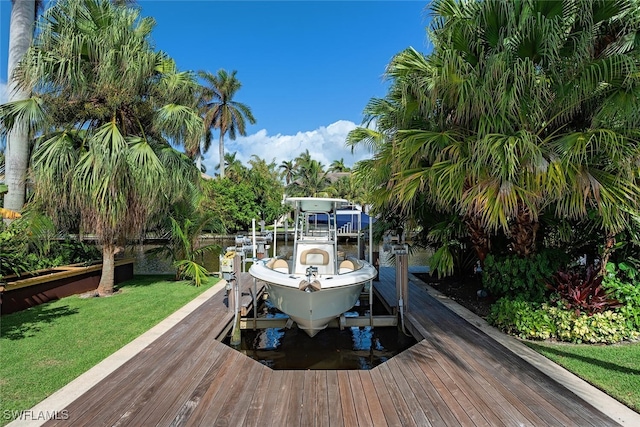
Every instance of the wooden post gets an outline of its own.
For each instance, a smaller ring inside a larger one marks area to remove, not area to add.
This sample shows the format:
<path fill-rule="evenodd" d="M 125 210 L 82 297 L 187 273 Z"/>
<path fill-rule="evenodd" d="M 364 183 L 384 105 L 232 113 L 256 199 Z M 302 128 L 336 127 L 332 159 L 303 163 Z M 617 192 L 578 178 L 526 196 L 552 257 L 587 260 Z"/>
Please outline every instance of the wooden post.
<path fill-rule="evenodd" d="M 394 245 L 394 250 L 396 265 L 396 295 L 398 303 L 397 309 L 402 316 L 407 311 L 408 307 L 408 251 L 406 245 Z"/>
<path fill-rule="evenodd" d="M 241 299 L 239 282 L 240 276 L 240 269 L 241 257 L 236 253 L 234 260 L 234 265 L 233 267 L 234 271 L 232 287 L 231 293 L 234 293 L 234 304 L 232 308 L 234 311 L 234 322 L 230 344 L 233 346 L 238 346 L 241 342 L 241 334 L 240 319 L 241 321 L 240 302 Z"/>
<path fill-rule="evenodd" d="M 253 296 L 252 294 L 253 302 L 254 322 L 253 327 L 254 332 L 257 328 L 257 308 L 258 304 L 257 295 L 257 279 L 253 277 Z"/>
<path fill-rule="evenodd" d="M 404 301 L 404 312 L 406 313 L 409 309 L 408 283 L 408 254 L 404 253 L 406 254 L 399 255 L 399 267 L 398 267 L 401 272 L 401 280 L 400 285 L 402 288 L 402 293 Z"/>

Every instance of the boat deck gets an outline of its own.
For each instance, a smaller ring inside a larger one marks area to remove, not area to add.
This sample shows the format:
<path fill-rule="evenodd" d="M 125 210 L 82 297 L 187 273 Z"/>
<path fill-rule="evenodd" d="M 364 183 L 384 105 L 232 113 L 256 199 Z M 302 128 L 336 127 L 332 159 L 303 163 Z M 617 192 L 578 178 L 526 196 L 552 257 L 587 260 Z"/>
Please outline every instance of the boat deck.
<path fill-rule="evenodd" d="M 46 426 L 269 426 L 521 426 L 611 426 L 619 424 L 538 370 L 448 309 L 426 291 L 424 286 L 413 280 L 410 284 L 410 310 L 406 322 L 424 338 L 410 349 L 369 371 L 275 371 L 233 350 L 215 339 L 231 319 L 224 292 L 218 292 L 165 333 L 66 407 L 66 420 L 50 420 Z M 394 269 L 382 268 L 379 282 L 374 282 L 376 290 L 392 305 L 395 298 Z M 241 282 L 247 292 L 253 281 L 247 273 L 242 273 Z"/>

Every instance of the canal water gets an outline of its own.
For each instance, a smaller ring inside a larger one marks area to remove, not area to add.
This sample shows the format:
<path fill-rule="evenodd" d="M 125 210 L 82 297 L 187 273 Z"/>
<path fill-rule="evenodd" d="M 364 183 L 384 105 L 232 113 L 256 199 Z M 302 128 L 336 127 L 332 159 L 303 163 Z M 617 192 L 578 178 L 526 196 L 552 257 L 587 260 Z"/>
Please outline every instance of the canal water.
<path fill-rule="evenodd" d="M 336 328 L 327 328 L 312 338 L 294 325 L 291 329 L 281 328 L 270 328 L 254 331 L 249 329 L 242 332 L 240 345 L 231 347 L 275 370 L 370 370 L 417 343 L 413 337 L 404 333 L 398 327 L 348 327 L 343 330 Z M 267 302 L 261 317 L 286 317 Z M 368 316 L 368 307 L 355 307 L 344 316 Z M 374 301 L 374 314 L 387 314 L 382 311 L 380 301 Z M 223 342 L 229 346 L 230 338 Z"/>
<path fill-rule="evenodd" d="M 159 245 L 138 245 L 132 248 L 128 248 L 124 251 L 126 257 L 134 258 L 134 274 L 173 274 L 175 271 L 170 260 L 165 257 L 159 257 L 148 254 L 147 251 Z M 228 247 L 235 245 L 235 240 L 225 239 L 202 239 L 200 245 L 216 245 L 218 248 L 216 250 L 204 253 L 200 260 L 205 268 L 211 272 L 216 272 L 220 271 L 219 262 L 219 256 Z M 409 266 L 428 266 L 429 254 L 423 250 L 410 254 L 409 261 Z M 293 249 L 292 240 L 286 241 L 278 239 L 276 243 L 276 251 L 278 256 L 283 256 L 292 253 Z M 339 246 L 339 251 L 344 251 L 346 255 L 357 257 L 358 253 L 357 243 L 353 240 L 348 242 L 341 242 Z M 379 246 L 380 266 L 393 266 L 390 253 L 384 251 Z M 273 245 L 269 250 L 269 256 L 273 256 Z M 368 257 L 368 248 L 365 251 Z"/>

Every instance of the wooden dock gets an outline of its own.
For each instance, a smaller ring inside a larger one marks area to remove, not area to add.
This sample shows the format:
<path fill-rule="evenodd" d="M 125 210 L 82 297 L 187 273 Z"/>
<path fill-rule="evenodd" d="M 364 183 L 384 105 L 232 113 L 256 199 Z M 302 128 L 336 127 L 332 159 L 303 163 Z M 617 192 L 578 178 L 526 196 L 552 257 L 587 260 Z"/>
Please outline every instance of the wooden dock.
<path fill-rule="evenodd" d="M 405 317 L 411 328 L 420 335 L 418 344 L 374 369 L 366 371 L 327 370 L 275 371 L 237 352 L 215 339 L 231 320 L 232 313 L 227 310 L 224 292 L 217 293 L 175 326 L 65 408 L 66 419 L 48 421 L 47 426 L 374 426 L 609 426 L 620 425 L 542 373 L 446 308 L 421 287 L 410 283 L 411 312 Z M 393 268 L 383 268 L 375 288 L 382 296 L 389 295 L 391 306 L 395 297 Z M 246 293 L 254 281 L 245 272 L 240 280 Z"/>

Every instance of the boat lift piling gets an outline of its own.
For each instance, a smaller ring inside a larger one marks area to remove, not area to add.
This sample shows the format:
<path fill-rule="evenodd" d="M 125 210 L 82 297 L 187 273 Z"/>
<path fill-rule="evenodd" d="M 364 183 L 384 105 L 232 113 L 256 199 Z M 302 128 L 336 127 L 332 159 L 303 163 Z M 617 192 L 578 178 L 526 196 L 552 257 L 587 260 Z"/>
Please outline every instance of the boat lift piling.
<path fill-rule="evenodd" d="M 231 290 L 229 293 L 229 305 L 234 311 L 234 322 L 230 342 L 231 346 L 238 346 L 241 342 L 241 329 L 240 325 L 241 321 L 240 294 L 239 278 L 240 276 L 240 265 L 242 261 L 240 255 L 236 253 L 233 259 L 233 272 L 229 280 L 231 286 Z"/>

